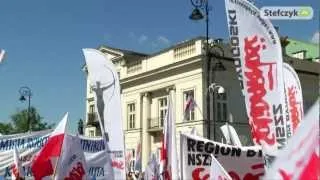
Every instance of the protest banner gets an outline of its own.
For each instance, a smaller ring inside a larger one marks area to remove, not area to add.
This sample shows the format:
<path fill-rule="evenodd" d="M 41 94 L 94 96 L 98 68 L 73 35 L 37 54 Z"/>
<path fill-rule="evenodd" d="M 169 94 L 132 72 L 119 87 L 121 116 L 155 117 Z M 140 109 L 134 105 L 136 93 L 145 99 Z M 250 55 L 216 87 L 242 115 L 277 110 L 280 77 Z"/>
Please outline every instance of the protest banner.
<path fill-rule="evenodd" d="M 284 147 L 287 142 L 288 135 L 292 134 L 292 130 L 286 127 L 287 117 L 285 113 L 286 108 L 285 103 L 285 97 L 283 75 L 283 64 L 280 40 L 277 33 L 270 20 L 261 18 L 259 9 L 248 1 L 242 0 L 225 0 L 225 4 L 229 30 L 231 50 L 235 63 L 243 94 L 245 99 L 247 113 L 254 143 L 262 146 L 262 150 L 266 154 L 267 166 L 272 159 L 267 157 L 274 157 L 278 149 Z"/>
<path fill-rule="evenodd" d="M 214 155 L 215 157 L 222 166 L 229 174 L 232 179 L 239 180 L 248 180 L 257 179 L 261 178 L 264 174 L 264 167 L 261 148 L 257 146 L 247 147 L 240 147 L 219 143 L 194 135 L 181 133 L 180 137 L 181 145 L 181 174 L 182 175 L 181 179 L 208 179 L 210 175 L 211 155 Z"/>
<path fill-rule="evenodd" d="M 16 147 L 19 152 L 23 170 L 25 177 L 32 177 L 31 166 L 30 168 L 32 158 L 44 145 L 47 141 L 50 134 L 51 134 L 52 130 L 43 130 L 45 131 L 32 132 L 10 135 L 6 135 L 0 136 L 0 176 L 7 178 L 11 178 L 11 168 L 14 162 L 12 151 Z M 97 138 L 82 137 L 81 135 L 80 140 L 86 161 L 88 170 L 87 171 L 90 177 L 94 177 L 96 179 L 107 179 L 107 158 L 105 152 L 105 146 L 104 141 L 101 137 Z"/>

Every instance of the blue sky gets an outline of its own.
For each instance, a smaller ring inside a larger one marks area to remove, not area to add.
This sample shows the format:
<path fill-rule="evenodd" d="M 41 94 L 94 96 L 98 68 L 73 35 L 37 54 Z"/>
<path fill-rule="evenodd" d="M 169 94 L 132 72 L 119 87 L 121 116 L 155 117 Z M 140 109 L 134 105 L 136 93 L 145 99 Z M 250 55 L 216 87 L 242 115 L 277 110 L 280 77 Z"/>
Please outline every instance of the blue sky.
<path fill-rule="evenodd" d="M 18 91 L 21 86 L 28 86 L 33 90 L 32 105 L 36 107 L 47 122 L 55 123 L 62 117 L 64 112 L 69 111 L 70 117 L 70 130 L 75 131 L 78 118 L 85 118 L 85 76 L 81 70 L 84 60 L 81 50 L 83 48 L 95 48 L 102 44 L 119 48 L 130 49 L 135 51 L 151 53 L 186 39 L 205 34 L 205 22 L 193 22 L 187 18 L 193 10 L 189 0 L 173 0 L 152 1 L 148 0 L 130 1 L 118 0 L 114 1 L 100 0 L 31 0 L 27 1 L 17 0 L 1 0 L 1 6 L 0 17 L 1 21 L 0 30 L 0 47 L 7 51 L 6 61 L 0 65 L 0 121 L 8 121 L 11 114 L 20 109 L 26 108 L 27 104 L 18 101 L 19 95 Z M 314 8 L 315 18 L 308 21 L 274 21 L 273 23 L 280 26 L 280 33 L 299 40 L 310 41 L 315 33 L 319 31 L 319 0 L 256 0 L 256 6 L 261 7 L 267 5 L 298 6 L 303 5 L 310 5 Z M 228 38 L 227 27 L 223 0 L 208 0 L 212 10 L 210 14 L 210 36 Z"/>

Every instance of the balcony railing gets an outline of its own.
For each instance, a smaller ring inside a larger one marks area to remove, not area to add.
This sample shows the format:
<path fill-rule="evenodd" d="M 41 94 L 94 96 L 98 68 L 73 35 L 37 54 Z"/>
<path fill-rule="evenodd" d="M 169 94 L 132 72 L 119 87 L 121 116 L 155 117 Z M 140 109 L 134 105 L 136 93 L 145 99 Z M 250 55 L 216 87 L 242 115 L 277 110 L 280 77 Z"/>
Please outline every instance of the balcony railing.
<path fill-rule="evenodd" d="M 88 113 L 87 116 L 87 124 L 86 122 L 87 126 L 98 126 L 99 124 L 97 113 L 93 112 L 95 113 Z"/>
<path fill-rule="evenodd" d="M 148 118 L 149 125 L 149 129 L 158 129 L 163 127 L 164 119 L 165 118 L 161 118 L 157 117 L 159 118 Z"/>

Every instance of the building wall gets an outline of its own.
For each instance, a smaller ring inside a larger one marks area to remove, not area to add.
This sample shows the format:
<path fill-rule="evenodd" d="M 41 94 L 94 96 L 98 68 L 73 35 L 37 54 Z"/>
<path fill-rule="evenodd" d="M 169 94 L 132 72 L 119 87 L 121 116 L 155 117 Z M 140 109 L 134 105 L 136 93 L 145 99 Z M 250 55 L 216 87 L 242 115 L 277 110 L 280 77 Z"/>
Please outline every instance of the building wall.
<path fill-rule="evenodd" d="M 298 72 L 298 74 L 301 84 L 303 96 L 304 106 L 304 113 L 307 113 L 311 106 L 315 103 L 317 98 L 319 98 L 319 94 L 320 94 L 319 90 L 320 86 L 319 75 L 306 73 L 307 72 Z"/>
<path fill-rule="evenodd" d="M 144 79 L 131 84 L 122 89 L 122 104 L 125 129 L 125 138 L 126 148 L 135 148 L 140 140 L 143 141 L 143 138 L 148 139 L 149 143 L 142 142 L 143 161 L 143 169 L 151 151 L 152 152 L 157 153 L 160 147 L 161 136 L 162 128 L 154 129 L 149 128 L 149 122 L 144 124 L 144 121 L 151 119 L 155 119 L 159 118 L 158 107 L 158 102 L 159 98 L 168 96 L 168 88 L 174 88 L 175 92 L 174 99 L 176 112 L 175 117 L 178 129 L 176 131 L 190 131 L 192 126 L 196 125 L 201 136 L 203 132 L 202 97 L 202 72 L 201 65 L 199 62 L 194 64 L 194 66 L 184 66 L 168 71 L 164 75 L 162 72 L 158 72 L 154 75 L 148 76 Z M 195 94 L 195 100 L 198 105 L 198 109 L 195 110 L 195 118 L 194 122 L 187 123 L 183 123 L 183 111 L 184 107 L 183 100 L 183 91 L 193 89 Z M 127 104 L 136 102 L 136 129 L 129 129 L 127 118 L 128 113 Z M 144 112 L 148 110 L 143 106 L 143 97 L 145 93 L 149 93 L 149 112 Z M 148 127 L 144 127 L 145 124 Z"/>

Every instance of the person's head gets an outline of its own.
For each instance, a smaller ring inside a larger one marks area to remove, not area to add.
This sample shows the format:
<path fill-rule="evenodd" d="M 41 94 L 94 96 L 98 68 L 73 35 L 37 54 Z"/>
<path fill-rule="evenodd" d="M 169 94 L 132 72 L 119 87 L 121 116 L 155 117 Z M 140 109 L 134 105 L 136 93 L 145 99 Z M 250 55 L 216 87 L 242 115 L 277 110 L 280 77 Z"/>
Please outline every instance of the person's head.
<path fill-rule="evenodd" d="M 135 173 L 134 174 L 136 178 L 138 178 L 140 174 L 139 171 L 135 171 Z"/>
<path fill-rule="evenodd" d="M 99 88 L 101 84 L 100 81 L 97 81 L 96 84 L 97 88 Z"/>

